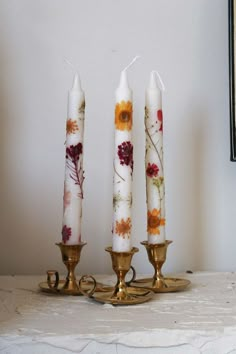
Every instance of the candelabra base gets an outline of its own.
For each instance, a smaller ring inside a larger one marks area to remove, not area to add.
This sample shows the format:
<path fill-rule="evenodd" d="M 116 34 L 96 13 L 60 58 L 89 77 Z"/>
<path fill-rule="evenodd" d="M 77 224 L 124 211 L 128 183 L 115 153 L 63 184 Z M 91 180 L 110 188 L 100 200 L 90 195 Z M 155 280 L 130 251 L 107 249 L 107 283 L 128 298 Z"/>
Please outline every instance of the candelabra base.
<path fill-rule="evenodd" d="M 190 283 L 190 281 L 186 279 L 175 278 L 169 277 L 164 277 L 162 273 L 162 267 L 166 260 L 167 246 L 173 242 L 168 240 L 161 244 L 148 244 L 147 240 L 140 243 L 145 246 L 148 256 L 150 262 L 154 268 L 154 274 L 152 278 L 134 279 L 130 284 L 134 286 L 141 287 L 146 288 L 144 289 L 149 289 L 156 293 L 164 293 L 181 291 L 185 289 Z"/>
<path fill-rule="evenodd" d="M 80 289 L 83 294 L 88 297 L 98 302 L 104 303 L 108 303 L 114 305 L 131 305 L 143 303 L 149 300 L 153 297 L 154 293 L 149 289 L 145 289 L 142 287 L 135 286 L 131 286 L 125 282 L 125 277 L 131 266 L 131 260 L 134 253 L 138 252 L 137 248 L 133 247 L 130 252 L 117 252 L 113 251 L 111 247 L 107 247 L 105 250 L 110 253 L 112 261 L 112 267 L 115 272 L 117 276 L 117 281 L 115 286 L 111 288 L 104 285 L 102 288 L 98 289 L 96 281 L 93 277 L 89 275 L 85 275 L 81 277 L 79 284 Z M 83 284 L 84 281 L 88 281 L 89 277 L 93 281 L 94 285 L 90 291 L 86 291 Z"/>

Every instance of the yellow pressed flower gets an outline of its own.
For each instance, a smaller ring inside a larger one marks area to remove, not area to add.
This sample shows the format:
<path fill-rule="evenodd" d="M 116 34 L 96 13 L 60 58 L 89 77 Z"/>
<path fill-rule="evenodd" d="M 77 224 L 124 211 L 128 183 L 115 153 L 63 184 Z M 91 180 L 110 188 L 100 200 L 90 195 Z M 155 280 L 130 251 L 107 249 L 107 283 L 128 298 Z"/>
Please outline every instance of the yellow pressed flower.
<path fill-rule="evenodd" d="M 117 102 L 115 109 L 115 125 L 118 130 L 131 130 L 132 126 L 132 104 L 130 101 L 124 102 L 126 101 L 122 101 L 118 103 Z"/>

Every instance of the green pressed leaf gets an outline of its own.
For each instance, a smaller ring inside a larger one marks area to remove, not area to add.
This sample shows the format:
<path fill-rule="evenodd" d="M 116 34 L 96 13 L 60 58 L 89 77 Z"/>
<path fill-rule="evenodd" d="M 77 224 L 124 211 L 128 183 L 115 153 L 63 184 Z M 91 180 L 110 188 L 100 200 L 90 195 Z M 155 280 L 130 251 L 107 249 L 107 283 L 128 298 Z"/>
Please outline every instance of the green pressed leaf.
<path fill-rule="evenodd" d="M 163 183 L 164 182 L 164 178 L 163 177 L 159 177 L 157 178 L 153 178 L 153 185 L 157 187 L 159 189 Z"/>

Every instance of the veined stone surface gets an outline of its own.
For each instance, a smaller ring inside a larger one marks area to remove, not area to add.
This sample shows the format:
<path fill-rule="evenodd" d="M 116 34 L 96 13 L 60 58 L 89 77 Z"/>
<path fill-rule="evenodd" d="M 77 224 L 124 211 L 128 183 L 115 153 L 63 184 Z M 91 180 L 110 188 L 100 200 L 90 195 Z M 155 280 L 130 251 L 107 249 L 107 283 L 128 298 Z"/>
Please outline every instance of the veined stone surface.
<path fill-rule="evenodd" d="M 163 294 L 156 294 L 152 300 L 141 305 L 115 307 L 111 305 L 98 303 L 82 296 L 58 296 L 39 292 L 38 285 L 41 281 L 45 281 L 46 276 L 0 276 L 0 353 L 9 354 L 36 354 L 49 353 L 63 354 L 67 353 L 98 354 L 144 353 L 159 354 L 193 354 L 197 353 L 212 354 L 223 354 L 236 353 L 236 273 L 197 272 L 192 274 L 179 274 L 174 276 L 189 279 L 193 284 L 183 292 Z M 115 276 L 101 275 L 94 278 L 107 284 L 114 284 Z"/>

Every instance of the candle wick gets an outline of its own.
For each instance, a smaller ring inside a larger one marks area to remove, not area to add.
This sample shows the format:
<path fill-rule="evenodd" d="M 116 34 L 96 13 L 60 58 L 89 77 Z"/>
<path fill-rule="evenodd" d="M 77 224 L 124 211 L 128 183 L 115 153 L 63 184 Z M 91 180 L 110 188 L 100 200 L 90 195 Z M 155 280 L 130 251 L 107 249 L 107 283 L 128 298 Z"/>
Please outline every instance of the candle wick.
<path fill-rule="evenodd" d="M 64 60 L 66 64 L 67 64 L 72 68 L 73 68 L 74 71 L 78 73 L 79 71 L 77 67 L 76 69 L 76 66 L 70 61 L 66 58 Z"/>
<path fill-rule="evenodd" d="M 159 89 L 160 87 L 161 91 L 165 91 L 165 89 L 166 91 L 165 86 L 161 77 L 159 73 L 157 72 L 159 71 L 153 70 L 152 73 L 155 73 L 158 79 L 160 86 L 159 84 Z"/>
<path fill-rule="evenodd" d="M 137 56 L 135 56 L 131 62 L 122 70 L 125 71 L 135 63 L 140 57 L 138 54 Z"/>

